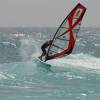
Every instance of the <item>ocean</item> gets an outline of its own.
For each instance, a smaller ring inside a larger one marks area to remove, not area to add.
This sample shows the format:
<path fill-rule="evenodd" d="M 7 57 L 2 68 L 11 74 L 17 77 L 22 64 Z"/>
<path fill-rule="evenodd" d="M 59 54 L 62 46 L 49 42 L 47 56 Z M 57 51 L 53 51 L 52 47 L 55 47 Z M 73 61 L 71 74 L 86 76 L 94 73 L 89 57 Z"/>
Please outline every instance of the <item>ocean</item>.
<path fill-rule="evenodd" d="M 81 28 L 72 54 L 66 57 L 47 61 L 47 65 L 42 63 L 35 59 L 41 54 L 41 50 L 40 48 L 43 43 L 54 35 L 56 28 L 42 28 L 36 27 L 32 28 L 16 28 L 12 27 L 14 28 L 0 28 L 0 100 L 100 100 L 100 28 Z"/>

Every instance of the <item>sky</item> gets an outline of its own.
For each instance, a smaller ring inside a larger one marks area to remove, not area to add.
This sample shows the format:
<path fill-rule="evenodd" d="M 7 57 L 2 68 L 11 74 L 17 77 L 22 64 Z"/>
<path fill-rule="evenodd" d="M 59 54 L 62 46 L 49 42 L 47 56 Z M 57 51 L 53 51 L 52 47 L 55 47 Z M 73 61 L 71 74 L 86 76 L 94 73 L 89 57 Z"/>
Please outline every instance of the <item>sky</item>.
<path fill-rule="evenodd" d="M 87 10 L 82 22 L 82 27 L 100 27 L 100 20 L 99 22 L 100 16 L 100 0 L 0 0 L 0 27 L 58 27 L 66 16 L 76 5 L 76 4 L 80 2 L 82 4 L 87 8 Z"/>

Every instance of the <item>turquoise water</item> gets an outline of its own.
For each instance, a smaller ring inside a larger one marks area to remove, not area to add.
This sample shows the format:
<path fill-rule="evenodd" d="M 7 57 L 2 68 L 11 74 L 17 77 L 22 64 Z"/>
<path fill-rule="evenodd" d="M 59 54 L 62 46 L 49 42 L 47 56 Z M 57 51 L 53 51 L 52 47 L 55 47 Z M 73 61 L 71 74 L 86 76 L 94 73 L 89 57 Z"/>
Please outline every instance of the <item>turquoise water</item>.
<path fill-rule="evenodd" d="M 38 61 L 35 57 L 37 57 L 40 53 L 40 46 L 45 40 L 46 36 L 49 36 L 50 33 L 47 29 L 47 33 L 45 33 L 42 30 L 36 29 L 42 32 L 41 33 L 37 31 L 32 33 L 31 31 L 30 34 L 26 34 L 25 32 L 21 33 L 17 30 L 19 32 L 11 33 L 0 33 L 1 36 L 0 41 L 0 93 L 0 100 L 99 100 L 100 98 L 100 56 L 99 52 L 100 48 L 99 45 L 100 41 L 99 36 L 99 32 L 97 31 L 94 35 L 94 30 L 92 30 L 92 34 L 89 30 L 81 31 L 75 48 L 72 54 L 67 57 L 59 59 L 52 60 L 47 62 L 47 64 L 44 64 Z M 44 37 L 40 34 L 45 34 Z M 88 40 L 87 38 L 88 35 Z M 89 43 L 91 44 L 86 44 Z"/>
<path fill-rule="evenodd" d="M 70 67 L 66 65 L 67 67 L 68 68 L 55 66 L 51 66 L 40 64 L 38 61 L 37 63 L 33 61 L 31 62 L 22 62 L 16 63 L 2 64 L 4 65 L 0 66 L 0 70 L 2 70 L 2 72 L 0 72 L 0 98 L 2 98 L 2 100 L 48 100 L 67 100 L 65 99 L 72 100 L 99 100 L 100 96 L 100 74 L 94 70 L 83 69 L 79 68 L 80 69 L 74 68 L 70 68 Z"/>

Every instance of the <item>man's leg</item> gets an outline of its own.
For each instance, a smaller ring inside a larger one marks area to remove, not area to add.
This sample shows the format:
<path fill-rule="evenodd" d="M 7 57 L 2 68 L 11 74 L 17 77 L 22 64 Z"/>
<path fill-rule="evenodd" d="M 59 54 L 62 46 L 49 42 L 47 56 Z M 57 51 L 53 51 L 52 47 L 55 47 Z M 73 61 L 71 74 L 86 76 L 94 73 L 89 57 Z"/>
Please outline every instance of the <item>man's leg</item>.
<path fill-rule="evenodd" d="M 39 57 L 42 61 L 42 57 L 46 55 L 46 51 L 45 48 L 40 48 L 42 49 L 42 53 L 40 57 Z"/>

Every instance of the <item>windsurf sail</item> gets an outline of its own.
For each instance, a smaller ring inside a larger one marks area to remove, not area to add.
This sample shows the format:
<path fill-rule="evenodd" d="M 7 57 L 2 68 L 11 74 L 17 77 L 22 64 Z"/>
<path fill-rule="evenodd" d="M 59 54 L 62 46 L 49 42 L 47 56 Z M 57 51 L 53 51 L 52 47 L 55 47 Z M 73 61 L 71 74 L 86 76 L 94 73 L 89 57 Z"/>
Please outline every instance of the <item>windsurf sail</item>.
<path fill-rule="evenodd" d="M 81 4 L 80 3 L 76 5 L 76 6 L 63 21 L 57 30 L 52 40 L 53 40 L 51 44 L 48 49 L 47 54 L 45 57 L 46 62 L 48 60 L 49 60 L 60 57 L 66 56 L 72 53 L 75 43 L 79 30 L 80 30 L 81 22 L 86 10 L 86 7 L 85 7 Z"/>

